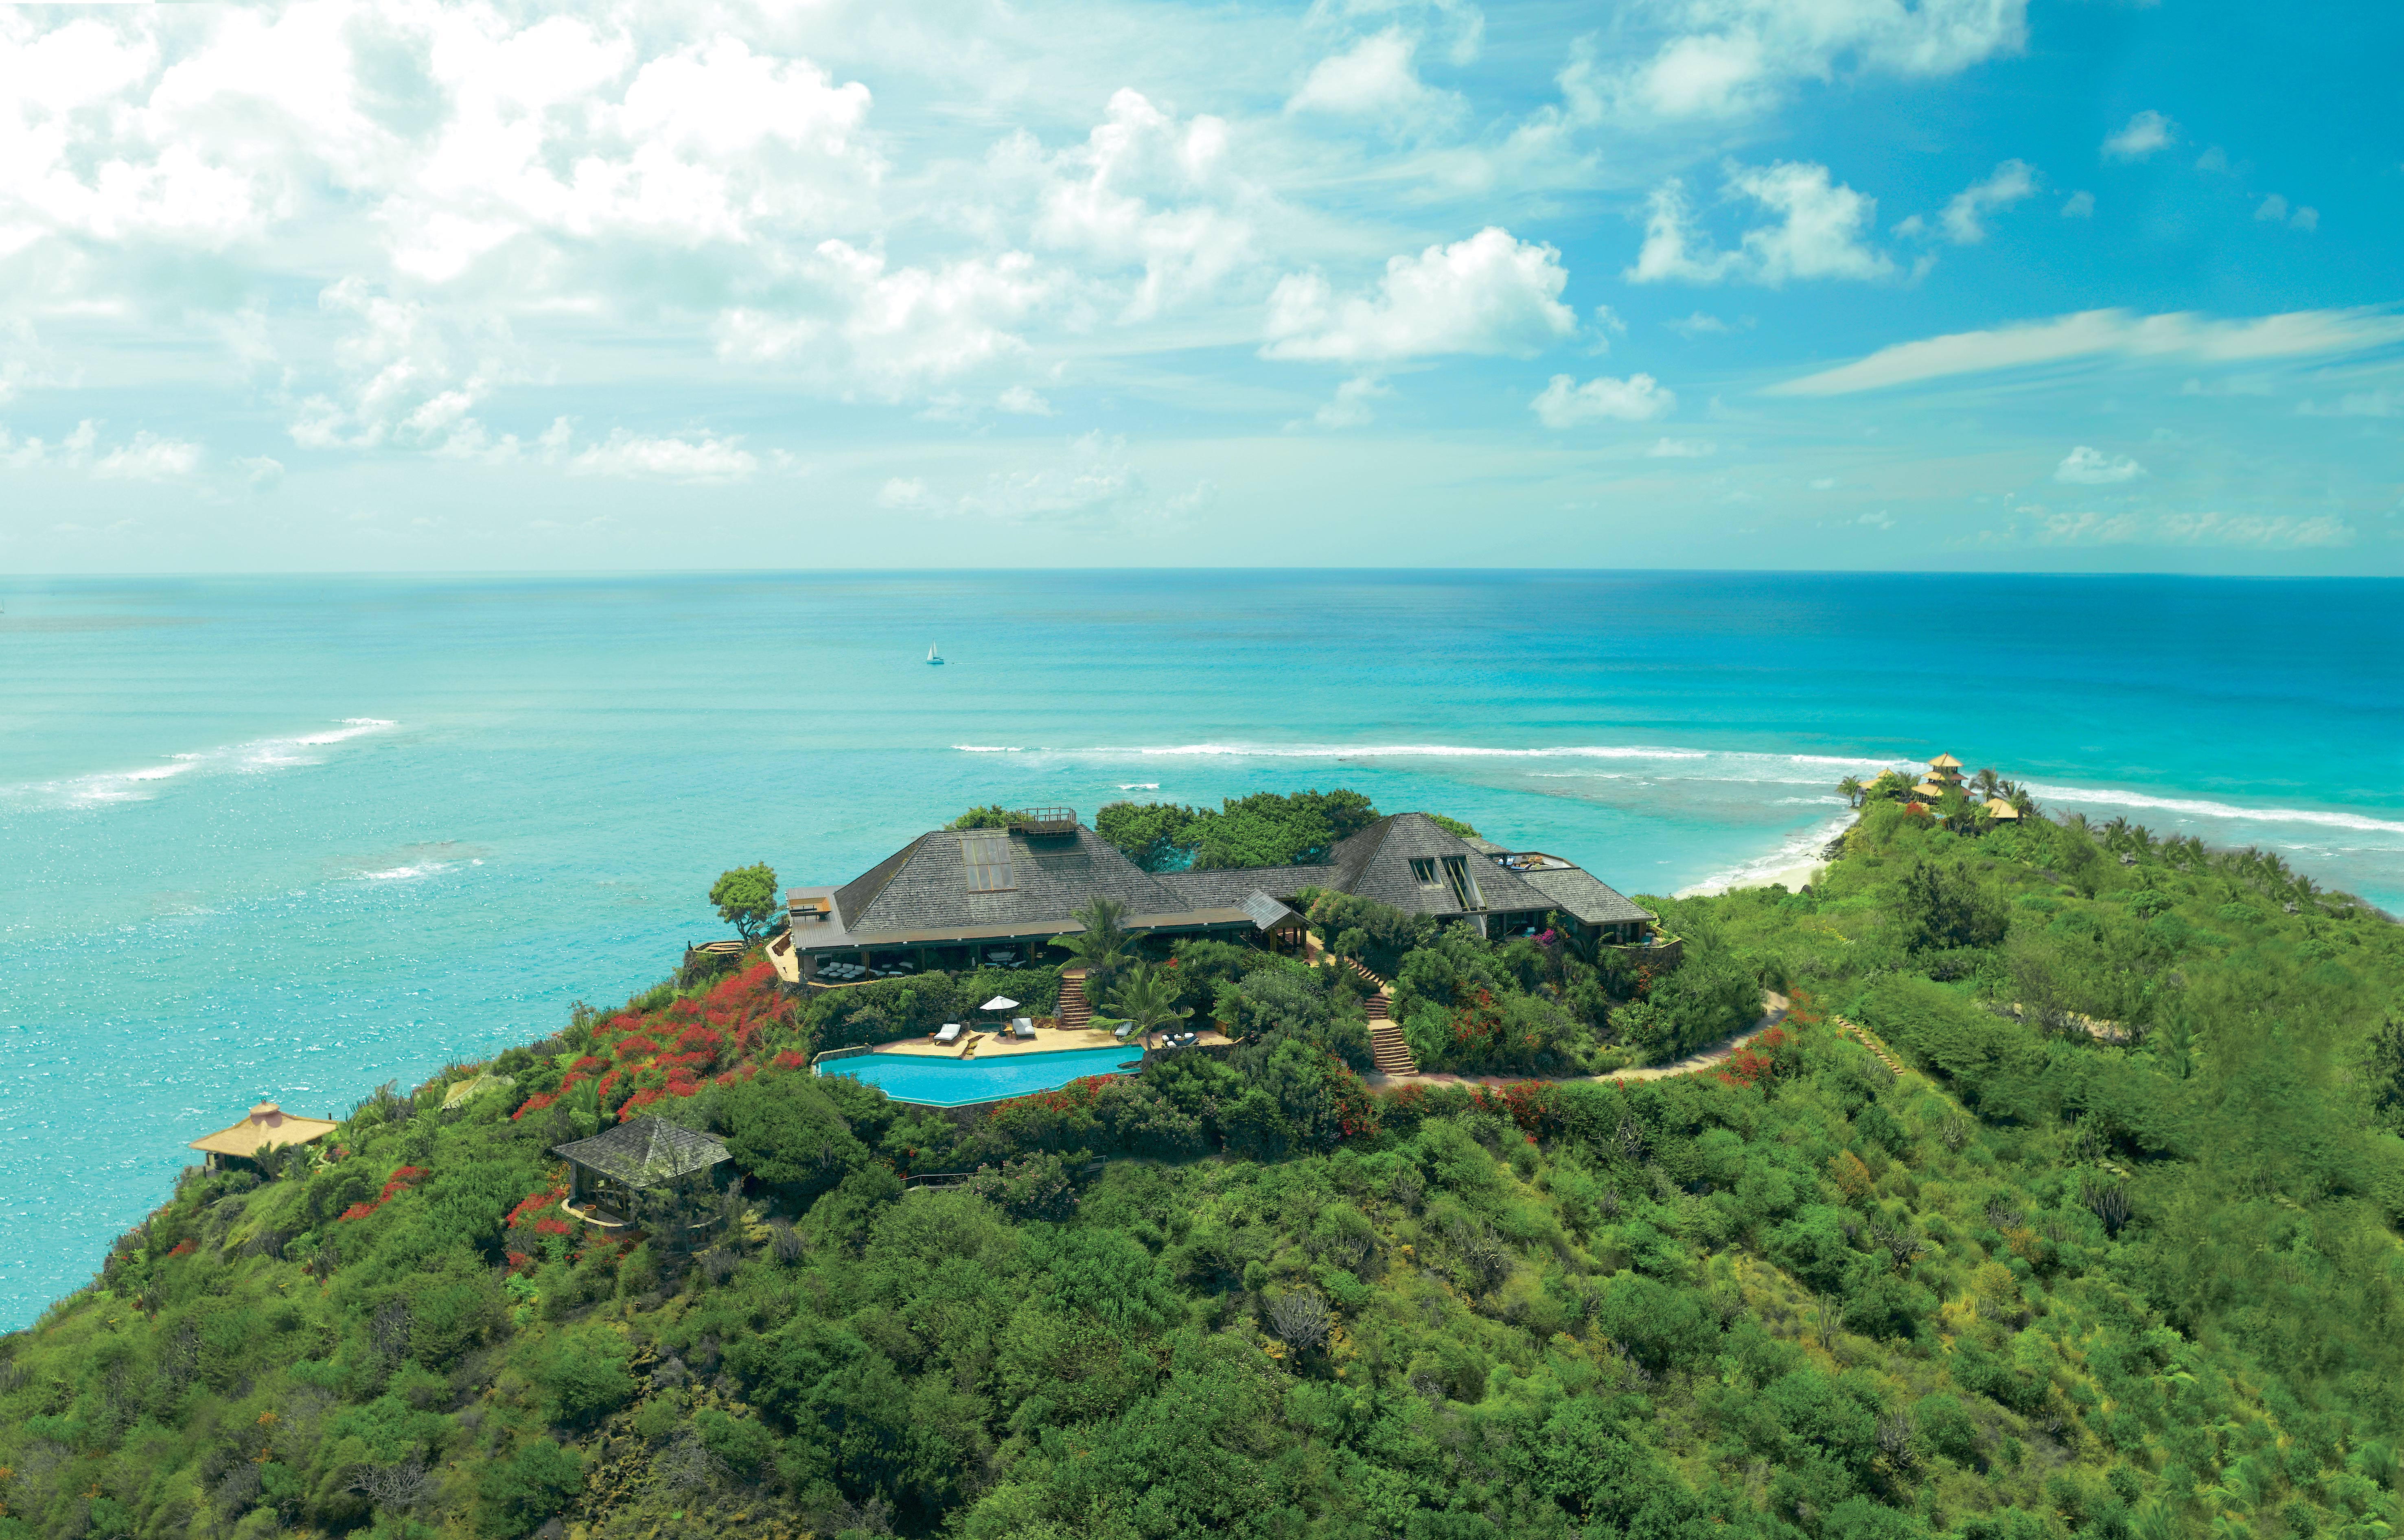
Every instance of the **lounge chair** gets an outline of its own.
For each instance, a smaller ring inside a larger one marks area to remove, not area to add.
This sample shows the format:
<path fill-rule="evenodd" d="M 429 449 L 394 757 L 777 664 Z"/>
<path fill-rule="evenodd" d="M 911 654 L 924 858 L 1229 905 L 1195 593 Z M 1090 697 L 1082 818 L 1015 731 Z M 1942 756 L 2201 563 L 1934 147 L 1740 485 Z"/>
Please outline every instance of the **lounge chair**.
<path fill-rule="evenodd" d="M 1032 1041 L 1036 1034 L 1030 1018 L 1018 1018 L 1012 1023 L 1011 1034 L 1013 1039 L 1019 1041 Z"/>
<path fill-rule="evenodd" d="M 963 1023 L 946 1023 L 942 1026 L 934 1040 L 939 1044 L 949 1044 L 958 1042 L 964 1030 Z"/>
<path fill-rule="evenodd" d="M 1132 1022 L 1122 1023 L 1115 1030 L 1114 1036 L 1120 1039 L 1125 1039 L 1130 1033 L 1132 1029 Z"/>

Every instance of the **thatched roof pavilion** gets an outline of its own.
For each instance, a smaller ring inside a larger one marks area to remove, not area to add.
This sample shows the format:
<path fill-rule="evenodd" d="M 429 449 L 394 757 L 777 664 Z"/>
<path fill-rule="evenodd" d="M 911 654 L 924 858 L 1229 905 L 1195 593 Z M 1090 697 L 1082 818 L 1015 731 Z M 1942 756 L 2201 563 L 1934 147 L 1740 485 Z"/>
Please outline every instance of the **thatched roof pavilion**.
<path fill-rule="evenodd" d="M 204 1152 L 210 1170 L 221 1169 L 229 1161 L 249 1162 L 260 1149 L 279 1149 L 291 1145 L 314 1143 L 339 1126 L 335 1120 L 287 1114 L 271 1099 L 255 1105 L 245 1119 L 226 1129 L 189 1142 L 189 1147 Z"/>
<path fill-rule="evenodd" d="M 1982 805 L 1984 812 L 1997 820 L 2017 820 L 2020 816 L 2017 808 L 2001 797 L 1994 797 Z"/>

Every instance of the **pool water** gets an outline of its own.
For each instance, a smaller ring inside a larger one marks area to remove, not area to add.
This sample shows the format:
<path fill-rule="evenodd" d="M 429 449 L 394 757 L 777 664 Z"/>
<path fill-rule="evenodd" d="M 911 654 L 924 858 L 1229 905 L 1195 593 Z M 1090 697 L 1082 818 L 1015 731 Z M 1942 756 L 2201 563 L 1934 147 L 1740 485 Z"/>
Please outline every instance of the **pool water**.
<path fill-rule="evenodd" d="M 880 1088 L 893 1100 L 930 1106 L 959 1106 L 1006 1099 L 1056 1088 L 1079 1078 L 1116 1072 L 1139 1061 L 1139 1050 L 1128 1047 L 1107 1047 L 960 1060 L 893 1054 L 870 1054 L 824 1062 L 818 1067 L 820 1074 L 841 1074 Z"/>

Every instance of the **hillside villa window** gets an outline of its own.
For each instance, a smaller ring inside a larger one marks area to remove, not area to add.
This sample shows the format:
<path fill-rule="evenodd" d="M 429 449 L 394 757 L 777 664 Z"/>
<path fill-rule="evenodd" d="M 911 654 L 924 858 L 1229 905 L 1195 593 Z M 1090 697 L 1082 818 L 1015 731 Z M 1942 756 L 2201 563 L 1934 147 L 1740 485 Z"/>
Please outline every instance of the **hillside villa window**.
<path fill-rule="evenodd" d="M 1413 876 L 1420 887 L 1433 889 L 1440 886 L 1441 882 L 1436 870 L 1437 863 L 1434 858 L 1413 858 L 1409 863 Z"/>
<path fill-rule="evenodd" d="M 1475 875 L 1469 869 L 1467 858 L 1457 856 L 1441 857 L 1442 869 L 1447 885 L 1460 908 L 1464 911 L 1481 910 L 1486 906 Z"/>

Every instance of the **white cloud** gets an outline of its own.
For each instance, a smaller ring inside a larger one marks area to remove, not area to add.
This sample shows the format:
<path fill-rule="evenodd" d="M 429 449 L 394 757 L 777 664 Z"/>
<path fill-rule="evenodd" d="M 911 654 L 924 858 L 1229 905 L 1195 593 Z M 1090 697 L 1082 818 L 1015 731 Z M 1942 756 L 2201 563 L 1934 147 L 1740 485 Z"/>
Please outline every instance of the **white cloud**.
<path fill-rule="evenodd" d="M 1833 477 L 1813 478 L 1808 484 L 1809 488 L 1815 491 L 1826 491 L 1835 489 L 1838 484 L 1838 479 Z"/>
<path fill-rule="evenodd" d="M 1270 195 L 1236 175 L 1228 150 L 1230 125 L 1221 118 L 1200 114 L 1181 122 L 1133 90 L 1113 92 L 1105 118 L 1082 143 L 1047 156 L 1030 134 L 1014 133 L 995 152 L 990 168 L 1004 184 L 1024 177 L 1034 187 L 1033 244 L 1041 249 L 1077 257 L 1094 270 L 1140 269 L 1141 277 L 1125 302 L 1122 320 L 1142 321 L 1212 290 L 1222 280 L 1259 259 L 1258 221 L 1289 219 Z"/>
<path fill-rule="evenodd" d="M 282 462 L 271 456 L 242 456 L 232 462 L 245 471 L 251 485 L 255 488 L 263 490 L 278 484 L 286 475 L 286 468 Z"/>
<path fill-rule="evenodd" d="M 2248 549 L 2328 549 L 2352 545 L 2358 532 L 2340 517 L 2324 514 L 2301 519 L 2291 515 L 2232 514 L 2219 511 L 2146 515 L 2131 512 L 2106 514 L 2092 511 L 2043 513 L 2039 510 L 2022 509 L 2023 512 L 2039 512 L 2035 535 L 2040 543 L 2078 545 L 2146 543 Z"/>
<path fill-rule="evenodd" d="M 0 427 L 0 469 L 14 470 L 82 470 L 100 480 L 165 481 L 189 476 L 199 469 L 205 455 L 202 444 L 165 437 L 145 430 L 137 431 L 132 439 L 103 449 L 99 422 L 85 418 L 70 432 L 54 442 L 35 435 L 20 439 Z"/>
<path fill-rule="evenodd" d="M 95 478 L 154 481 L 169 480 L 188 475 L 197 469 L 203 455 L 200 444 L 163 438 L 147 431 L 138 431 L 131 441 L 109 452 L 93 466 L 91 473 Z"/>
<path fill-rule="evenodd" d="M 2126 310 L 2099 310 L 1994 329 L 1953 334 L 1891 346 L 1860 360 L 1771 386 L 1771 394 L 1825 396 L 1881 388 L 1960 374 L 2058 362 L 2079 357 L 2176 358 L 2222 363 L 2357 351 L 2404 341 L 2404 318 L 2366 309 L 2293 312 L 2246 320 L 2210 320 L 2187 312 L 2143 317 Z"/>
<path fill-rule="evenodd" d="M 891 401 L 1026 351 L 1027 343 L 1012 329 L 1047 295 L 1048 284 L 1029 255 L 1012 251 L 925 268 L 911 266 L 888 270 L 885 255 L 830 239 L 799 263 L 814 301 L 779 311 L 741 307 L 722 311 L 714 328 L 720 357 L 745 362 L 786 364 L 824 390 Z"/>
<path fill-rule="evenodd" d="M 1391 27 L 1377 35 L 1361 39 L 1349 50 L 1322 59 L 1286 105 L 1287 112 L 1316 112 L 1338 116 L 1391 119 L 1447 113 L 1459 107 L 1459 98 L 1429 87 L 1419 77 L 1413 61 L 1418 40 L 1399 27 Z"/>
<path fill-rule="evenodd" d="M 571 474 L 602 475 L 704 483 L 733 482 L 748 478 L 759 469 L 757 457 L 739 447 L 740 438 L 720 438 L 705 432 L 695 438 L 640 435 L 620 428 L 604 442 L 592 445 L 566 462 Z"/>
<path fill-rule="evenodd" d="M 2198 171 L 2226 175 L 2231 169 L 2228 156 L 2222 146 L 2213 145 L 2201 154 L 2194 165 Z"/>
<path fill-rule="evenodd" d="M 2285 221 L 2289 212 L 2287 202 L 2284 196 L 2274 192 L 2267 196 L 2255 212 L 2254 218 L 2258 221 Z"/>
<path fill-rule="evenodd" d="M 1893 260 L 1862 241 L 1875 218 L 1876 200 L 1832 180 L 1827 166 L 1788 161 L 1758 168 L 1729 163 L 1725 186 L 1727 197 L 1746 197 L 1780 217 L 1777 222 L 1746 231 L 1737 249 L 1717 250 L 1707 234 L 1695 229 L 1682 181 L 1673 178 L 1658 186 L 1649 199 L 1646 234 L 1637 259 L 1624 275 L 1635 282 L 1679 281 L 1708 284 L 1729 278 L 1778 287 L 1791 279 L 1878 279 L 1894 273 Z"/>
<path fill-rule="evenodd" d="M 1716 453 L 1717 445 L 1713 441 L 1696 439 L 1680 439 L 1662 437 L 1646 452 L 1649 457 L 1673 458 L 1706 457 Z"/>
<path fill-rule="evenodd" d="M 2393 392 L 2383 388 L 2343 395 L 2334 407 L 2324 407 L 2310 399 L 2299 402 L 2296 410 L 2299 415 L 2386 417 L 2404 413 L 2404 392 Z"/>
<path fill-rule="evenodd" d="M 1558 300 L 1568 279 L 1553 246 L 1517 241 L 1500 227 L 1489 227 L 1469 239 L 1391 259 L 1377 287 L 1368 293 L 1338 297 L 1318 273 L 1290 274 L 1279 281 L 1270 298 L 1263 357 L 1361 363 L 1453 354 L 1529 356 L 1576 331 L 1575 313 Z"/>
<path fill-rule="evenodd" d="M 910 509 L 927 506 L 930 501 L 926 482 L 916 478 L 890 478 L 884 483 L 876 497 L 878 506 L 891 509 Z"/>
<path fill-rule="evenodd" d="M 2034 169 L 2016 158 L 2000 163 L 1988 178 L 1964 189 L 1950 201 L 1940 217 L 1940 225 L 1947 236 L 1956 244 L 1975 244 L 1984 240 L 1987 233 L 1983 216 L 2031 197 L 2039 189 Z"/>
<path fill-rule="evenodd" d="M 1830 80 L 1846 68 L 1914 78 L 1950 75 L 1988 58 L 2018 51 L 2025 41 L 2025 0 L 1687 0 L 1658 9 L 1676 24 L 1646 61 L 1601 87 L 1626 112 L 1669 119 L 1727 117 L 1759 111 L 1775 103 L 1792 84 L 1804 80 Z"/>
<path fill-rule="evenodd" d="M 1019 383 L 1001 391 L 995 403 L 998 410 L 1013 414 L 1048 416 L 1053 414 L 1053 409 L 1049 401 L 1030 386 Z"/>
<path fill-rule="evenodd" d="M 1732 329 L 1729 323 L 1713 315 L 1697 311 L 1685 317 L 1670 320 L 1664 323 L 1670 329 L 1688 338 L 1705 335 L 1727 335 Z"/>
<path fill-rule="evenodd" d="M 1675 408 L 1675 393 L 1662 386 L 1649 374 L 1637 373 L 1624 380 L 1600 375 L 1579 385 L 1571 374 L 1553 375 L 1544 390 L 1530 400 L 1530 407 L 1545 426 L 1559 429 L 1602 420 L 1648 421 L 1666 415 Z"/>
<path fill-rule="evenodd" d="M 2351 545 L 2355 536 L 2355 528 L 2341 518 L 2326 515 L 2299 519 L 2289 515 L 2270 516 L 2207 511 L 2190 514 L 2169 513 L 2159 516 L 2157 524 L 2162 539 L 2182 543 L 2271 548 L 2320 548 Z"/>
<path fill-rule="evenodd" d="M 2158 111 L 2148 109 L 2136 113 L 2119 131 L 2106 137 L 2101 147 L 2106 158 L 2120 160 L 2142 160 L 2171 144 L 2175 139 L 2176 126 L 2171 119 Z"/>
<path fill-rule="evenodd" d="M 2091 217 L 2094 212 L 2095 201 L 2090 191 L 2081 190 L 2073 193 L 2060 210 L 2062 217 L 2085 218 Z"/>
<path fill-rule="evenodd" d="M 2145 468 L 2131 457 L 2110 455 L 2090 446 L 2079 445 L 2074 448 L 2055 469 L 2054 481 L 2070 484 L 2103 485 L 2125 483 L 2145 474 Z"/>
<path fill-rule="evenodd" d="M 2308 232 L 2316 231 L 2319 219 L 2318 210 L 2311 206 L 2305 205 L 2297 207 L 2290 220 L 2292 227 Z"/>
<path fill-rule="evenodd" d="M 1391 388 L 1375 373 L 1365 373 L 1341 383 L 1332 399 L 1318 409 L 1312 420 L 1317 427 L 1327 429 L 1338 429 L 1366 425 L 1376 417 L 1372 401 L 1391 394 Z"/>

